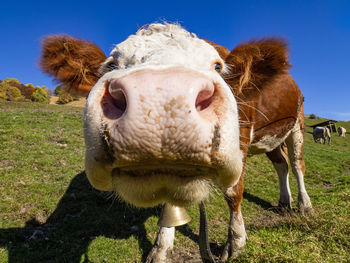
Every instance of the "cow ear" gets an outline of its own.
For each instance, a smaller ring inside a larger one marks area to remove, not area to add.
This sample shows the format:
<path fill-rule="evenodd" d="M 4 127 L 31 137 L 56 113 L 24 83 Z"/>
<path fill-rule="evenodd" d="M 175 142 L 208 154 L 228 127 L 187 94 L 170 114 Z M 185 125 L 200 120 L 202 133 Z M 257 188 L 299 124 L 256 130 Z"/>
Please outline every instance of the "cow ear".
<path fill-rule="evenodd" d="M 287 43 L 283 39 L 275 38 L 267 38 L 259 40 L 254 40 L 246 43 L 242 43 L 232 50 L 225 60 L 226 63 L 229 67 L 229 72 L 225 78 L 227 82 L 232 88 L 235 94 L 237 95 L 242 92 L 243 89 L 247 87 L 255 87 L 259 89 L 263 88 L 264 85 L 278 75 L 288 70 L 291 66 L 288 60 L 289 53 L 288 55 Z"/>
<path fill-rule="evenodd" d="M 102 50 L 93 43 L 79 39 L 66 35 L 51 35 L 45 37 L 42 41 L 42 52 L 39 64 L 42 70 L 52 76 L 62 85 L 63 89 L 73 95 L 83 96 L 87 96 L 89 92 L 101 75 L 98 71 L 101 63 L 105 61 L 106 57 Z"/>

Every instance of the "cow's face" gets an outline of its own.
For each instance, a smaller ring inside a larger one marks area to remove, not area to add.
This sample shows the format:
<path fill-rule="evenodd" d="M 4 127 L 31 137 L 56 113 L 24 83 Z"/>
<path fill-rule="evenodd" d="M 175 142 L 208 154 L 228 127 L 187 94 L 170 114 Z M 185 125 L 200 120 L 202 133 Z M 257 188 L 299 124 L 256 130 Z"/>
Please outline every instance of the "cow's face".
<path fill-rule="evenodd" d="M 84 127 L 86 147 L 86 173 L 92 185 L 98 189 L 112 191 L 128 202 L 137 206 L 148 207 L 164 202 L 182 206 L 199 202 L 207 197 L 213 182 L 224 188 L 234 185 L 240 176 L 242 168 L 242 157 L 239 145 L 238 115 L 236 101 L 229 87 L 221 76 L 226 66 L 214 47 L 176 25 L 153 24 L 146 29 L 142 29 L 117 46 L 99 69 L 103 75 L 94 86 L 89 95 L 84 116 Z"/>

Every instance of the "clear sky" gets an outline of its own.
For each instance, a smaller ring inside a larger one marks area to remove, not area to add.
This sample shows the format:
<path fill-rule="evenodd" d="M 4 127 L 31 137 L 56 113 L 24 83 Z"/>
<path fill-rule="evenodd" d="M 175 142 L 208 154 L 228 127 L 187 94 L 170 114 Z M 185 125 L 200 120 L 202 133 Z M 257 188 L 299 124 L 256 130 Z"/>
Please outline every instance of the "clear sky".
<path fill-rule="evenodd" d="M 230 1 L 205 0 L 199 1 L 183 0 L 161 1 L 116 0 L 112 1 L 76 1 L 72 0 L 48 1 L 30 1 L 2 0 L 1 4 L 0 27 L 0 79 L 17 78 L 23 84 L 29 83 L 54 89 L 56 85 L 50 78 L 39 70 L 37 63 L 40 56 L 40 41 L 43 36 L 49 34 L 63 33 L 89 40 L 95 43 L 107 54 L 112 50 L 113 45 L 122 41 L 144 24 L 165 20 L 169 22 L 178 22 L 188 30 L 202 37 L 222 45 L 231 50 L 240 42 L 255 38 L 270 36 L 281 36 L 286 38 L 290 46 L 290 59 L 293 67 L 290 71 L 305 96 L 305 113 L 338 120 L 350 120 L 350 1 L 344 0 L 315 1 L 301 0 L 283 1 L 262 0 Z"/>

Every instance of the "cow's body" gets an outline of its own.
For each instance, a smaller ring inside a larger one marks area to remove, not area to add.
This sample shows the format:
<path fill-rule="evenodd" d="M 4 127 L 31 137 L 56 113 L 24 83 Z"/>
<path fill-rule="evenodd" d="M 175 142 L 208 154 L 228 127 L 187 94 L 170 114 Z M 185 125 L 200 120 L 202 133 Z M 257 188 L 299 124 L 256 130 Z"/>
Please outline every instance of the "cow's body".
<path fill-rule="evenodd" d="M 347 130 L 343 127 L 338 127 L 338 129 L 337 130 L 340 137 L 345 137 L 346 131 Z"/>
<path fill-rule="evenodd" d="M 76 92 L 88 92 L 87 86 L 97 81 L 89 96 L 85 113 L 86 171 L 90 182 L 97 188 L 103 190 L 113 190 L 126 201 L 138 206 L 152 206 L 165 202 L 181 206 L 202 202 L 208 195 L 212 181 L 222 189 L 230 210 L 228 240 L 222 256 L 223 260 L 234 257 L 245 244 L 246 236 L 240 205 L 243 195 L 243 177 L 244 165 L 249 154 L 266 153 L 276 169 L 280 183 L 280 205 L 291 207 L 291 197 L 288 180 L 288 159 L 280 146 L 286 143 L 293 171 L 298 181 L 299 192 L 298 199 L 300 209 L 312 209 L 311 203 L 304 186 L 303 178 L 305 167 L 302 155 L 304 127 L 303 116 L 303 97 L 298 87 L 289 74 L 286 46 L 282 40 L 270 39 L 242 44 L 230 52 L 225 48 L 208 41 L 202 40 L 175 25 L 156 25 L 143 29 L 116 47 L 107 59 L 90 43 L 83 43 L 68 37 L 51 37 L 45 41 L 41 67 Z M 156 242 L 148 258 L 148 262 L 164 262 L 168 251 L 173 247 L 174 227 L 161 227 Z M 97 61 L 103 62 L 98 74 L 95 69 Z M 80 64 L 86 68 L 73 68 Z M 85 57 L 94 62 L 91 66 Z M 83 54 L 78 53 L 83 45 Z"/>
<path fill-rule="evenodd" d="M 288 156 L 292 167 L 292 170 L 297 179 L 298 185 L 298 205 L 301 210 L 310 211 L 312 207 L 310 199 L 306 191 L 303 178 L 305 173 L 305 165 L 302 154 L 303 150 L 304 126 L 303 99 L 302 93 L 286 69 L 287 65 L 281 66 L 288 61 L 280 61 L 280 65 L 268 65 L 266 71 L 273 76 L 267 82 L 256 80 L 243 85 L 241 92 L 236 96 L 238 104 L 240 120 L 240 143 L 245 163 L 248 156 L 254 154 L 265 153 L 272 162 L 279 177 L 280 189 L 279 205 L 290 210 L 292 201 L 288 178 Z M 243 198 L 243 171 L 239 183 L 225 192 L 226 200 L 230 208 L 230 218 L 228 240 L 222 256 L 223 260 L 234 257 L 245 244 L 246 236 L 240 204 Z M 265 52 L 269 55 L 274 52 L 279 53 L 287 52 L 283 42 L 278 41 L 274 43 L 269 40 L 257 41 L 239 46 L 229 54 L 227 50 L 221 53 L 226 62 L 239 67 L 243 62 L 239 54 L 244 53 L 247 61 L 252 60 L 256 53 Z M 227 80 L 234 88 L 235 78 L 241 78 L 243 74 L 232 72 L 237 77 Z M 257 60 L 255 68 L 263 67 Z M 287 147 L 287 153 L 283 147 L 284 143 Z M 268 51 L 276 48 L 278 50 Z"/>
<path fill-rule="evenodd" d="M 316 143 L 318 142 L 320 143 L 324 142 L 322 143 L 325 144 L 327 140 L 329 145 L 331 142 L 331 137 L 329 129 L 326 127 L 320 127 L 318 126 L 313 129 L 313 138 Z"/>

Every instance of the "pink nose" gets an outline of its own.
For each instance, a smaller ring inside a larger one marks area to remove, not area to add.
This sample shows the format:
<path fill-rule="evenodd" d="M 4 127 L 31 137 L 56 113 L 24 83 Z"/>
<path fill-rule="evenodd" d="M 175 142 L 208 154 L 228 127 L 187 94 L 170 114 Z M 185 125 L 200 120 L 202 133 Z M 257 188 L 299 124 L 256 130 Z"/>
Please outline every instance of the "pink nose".
<path fill-rule="evenodd" d="M 213 82 L 198 73 L 183 70 L 183 69 L 171 69 L 159 71 L 153 70 L 144 70 L 135 72 L 112 81 L 106 88 L 105 94 L 101 102 L 102 109 L 106 117 L 115 120 L 127 115 L 137 114 L 138 116 L 142 110 L 142 105 L 147 105 L 146 115 L 153 111 L 156 112 L 173 110 L 172 107 L 175 107 L 175 112 L 184 111 L 188 113 L 195 111 L 200 114 L 212 104 L 214 97 L 215 88 Z"/>

